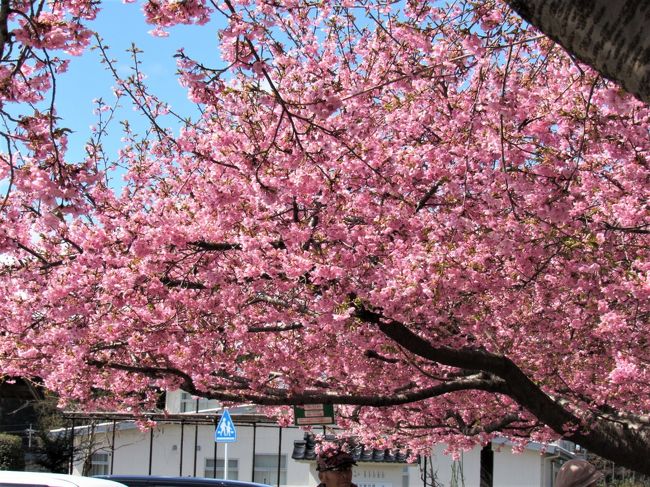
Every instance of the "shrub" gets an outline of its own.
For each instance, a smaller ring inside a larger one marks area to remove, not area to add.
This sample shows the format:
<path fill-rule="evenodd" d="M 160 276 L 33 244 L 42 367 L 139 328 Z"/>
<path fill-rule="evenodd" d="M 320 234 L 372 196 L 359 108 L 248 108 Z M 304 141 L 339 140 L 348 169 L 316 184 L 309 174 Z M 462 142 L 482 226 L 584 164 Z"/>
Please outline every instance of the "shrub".
<path fill-rule="evenodd" d="M 22 439 L 18 436 L 0 433 L 0 470 L 23 470 L 25 466 L 24 455 L 22 444 Z"/>

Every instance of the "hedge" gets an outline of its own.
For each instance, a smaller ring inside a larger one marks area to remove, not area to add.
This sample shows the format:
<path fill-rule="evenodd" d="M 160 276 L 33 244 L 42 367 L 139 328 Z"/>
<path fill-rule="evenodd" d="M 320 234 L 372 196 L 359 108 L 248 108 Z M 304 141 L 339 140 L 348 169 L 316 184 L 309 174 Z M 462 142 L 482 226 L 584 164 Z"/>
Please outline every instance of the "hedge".
<path fill-rule="evenodd" d="M 0 433 L 0 470 L 24 470 L 25 466 L 24 455 L 21 437 L 8 434 Z"/>

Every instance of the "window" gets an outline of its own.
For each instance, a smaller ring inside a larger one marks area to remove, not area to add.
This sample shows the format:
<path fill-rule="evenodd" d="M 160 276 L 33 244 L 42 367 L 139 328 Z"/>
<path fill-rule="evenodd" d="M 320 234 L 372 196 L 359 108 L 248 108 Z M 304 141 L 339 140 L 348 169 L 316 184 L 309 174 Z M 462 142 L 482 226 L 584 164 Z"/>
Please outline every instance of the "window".
<path fill-rule="evenodd" d="M 278 473 L 278 455 L 268 454 L 256 454 L 255 458 L 254 475 L 253 482 L 263 483 L 273 485 L 277 485 Z M 280 484 L 285 486 L 287 482 L 286 475 L 286 455 L 280 455 Z"/>
<path fill-rule="evenodd" d="M 87 474 L 88 476 L 101 475 L 108 475 L 110 472 L 110 454 L 106 452 L 99 452 L 92 454 L 90 460 L 90 469 Z"/>
<path fill-rule="evenodd" d="M 224 459 L 217 459 L 216 464 L 216 476 L 215 473 L 215 467 L 214 458 L 205 458 L 205 468 L 204 477 L 211 478 L 224 478 Z M 227 480 L 238 480 L 238 459 L 228 459 L 228 471 Z"/>

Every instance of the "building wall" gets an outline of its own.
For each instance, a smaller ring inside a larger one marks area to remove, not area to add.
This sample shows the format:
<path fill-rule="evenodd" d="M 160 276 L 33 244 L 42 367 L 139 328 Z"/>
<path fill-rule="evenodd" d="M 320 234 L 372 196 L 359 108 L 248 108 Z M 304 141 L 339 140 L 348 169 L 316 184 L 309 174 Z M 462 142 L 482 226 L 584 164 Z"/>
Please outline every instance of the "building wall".
<path fill-rule="evenodd" d="M 456 460 L 451 455 L 443 453 L 447 445 L 440 444 L 433 447 L 430 459 L 431 462 L 429 468 L 433 473 L 437 482 L 446 487 L 450 486 L 459 487 L 469 487 L 478 486 L 480 482 L 480 447 L 466 452 L 462 452 Z M 496 483 L 492 485 L 499 486 Z"/>
<path fill-rule="evenodd" d="M 160 424 L 152 430 L 153 442 L 148 431 L 141 432 L 132 422 L 121 422 L 115 434 L 115 446 L 112 459 L 112 473 L 178 476 L 212 476 L 212 470 L 206 473 L 206 458 L 215 461 L 214 426 L 202 425 L 197 428 L 193 425 Z M 237 425 L 237 442 L 228 444 L 228 460 L 237 460 L 237 480 L 253 481 L 253 453 L 260 455 L 278 455 L 278 448 L 286 458 L 286 482 L 283 487 L 314 487 L 319 483 L 314 461 L 296 461 L 291 458 L 294 441 L 303 439 L 304 431 L 298 427 L 280 428 L 275 425 Z M 552 487 L 557 455 L 542 454 L 540 445 L 528 448 L 521 453 L 513 453 L 510 444 L 496 440 L 493 444 L 494 457 L 492 486 L 497 487 Z M 445 445 L 436 445 L 426 463 L 438 486 L 451 487 L 480 487 L 480 447 L 462 453 L 457 460 L 444 453 Z M 360 462 L 353 472 L 353 482 L 360 487 L 423 487 L 420 466 L 388 463 Z M 179 391 L 169 391 L 166 400 L 166 409 L 171 413 L 180 413 L 185 402 L 185 409 L 194 410 L 197 404 L 195 400 Z M 113 436 L 110 426 L 102 435 L 100 427 L 95 438 L 109 451 Z M 199 400 L 199 409 L 218 407 L 217 401 Z M 225 444 L 219 442 L 216 449 L 216 460 L 224 460 Z M 264 483 L 277 484 L 277 474 L 272 474 Z M 242 415 L 252 408 L 243 405 L 238 411 Z M 75 466 L 77 474 L 82 472 L 81 462 Z M 150 441 L 153 446 L 151 453 L 151 471 L 149 467 Z M 236 422 L 236 408 L 230 411 Z M 194 451 L 195 435 L 198 448 Z"/>
<path fill-rule="evenodd" d="M 503 487 L 541 487 L 542 468 L 544 457 L 540 452 L 532 450 L 526 450 L 521 453 L 513 453 L 511 447 L 504 445 L 498 447 L 494 447 L 494 470 L 493 485 Z"/>
<path fill-rule="evenodd" d="M 512 448 L 506 444 L 494 444 L 493 480 L 492 485 L 496 487 L 548 487 L 552 486 L 551 471 L 552 458 L 535 449 L 527 449 L 520 453 L 513 453 Z M 444 453 L 445 445 L 437 445 L 433 448 L 431 458 L 433 471 L 439 484 L 446 487 L 480 487 L 480 457 L 481 447 L 477 447 L 461 454 L 456 461 L 452 456 Z"/>
<path fill-rule="evenodd" d="M 198 427 L 196 461 L 194 451 L 196 429 L 194 425 L 185 425 L 182 429 L 183 440 L 181 449 L 181 426 L 177 424 L 160 424 L 152 430 L 153 442 L 148 431 L 141 431 L 132 423 L 121 423 L 115 433 L 115 446 L 112 454 L 113 474 L 129 474 L 179 476 L 205 476 L 206 459 L 214 460 L 214 426 L 203 425 Z M 276 426 L 251 426 L 237 425 L 237 441 L 228 445 L 228 460 L 238 460 L 238 480 L 253 481 L 253 442 L 255 454 L 278 455 L 280 429 Z M 419 467 L 414 465 L 366 462 L 360 462 L 353 472 L 353 481 L 361 487 L 421 487 Z M 281 484 L 290 487 L 314 487 L 319 483 L 314 461 L 295 461 L 291 457 L 295 440 L 303 440 L 304 430 L 295 427 L 281 428 L 281 454 L 286 456 L 286 484 Z M 107 425 L 106 429 L 98 428 L 94 451 L 102 450 L 109 452 L 113 436 L 111 426 Z M 219 443 L 217 447 L 216 459 L 224 460 L 225 444 Z M 75 466 L 75 473 L 80 474 L 83 466 L 80 460 Z M 267 482 L 275 486 L 278 477 L 274 475 Z M 150 442 L 153 446 L 151 453 L 151 472 L 149 472 Z"/>
<path fill-rule="evenodd" d="M 353 469 L 353 482 L 359 487 L 401 487 L 405 485 L 414 487 L 423 485 L 420 479 L 420 472 L 418 466 L 406 466 L 402 464 L 384 464 L 360 463 Z M 315 469 L 313 473 L 315 476 Z"/>

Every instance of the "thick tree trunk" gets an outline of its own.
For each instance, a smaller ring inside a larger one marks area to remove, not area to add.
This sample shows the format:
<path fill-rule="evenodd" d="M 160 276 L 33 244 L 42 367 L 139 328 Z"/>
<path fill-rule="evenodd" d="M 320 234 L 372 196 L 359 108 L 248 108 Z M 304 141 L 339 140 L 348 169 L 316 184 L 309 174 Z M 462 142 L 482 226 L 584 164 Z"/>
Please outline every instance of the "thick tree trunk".
<path fill-rule="evenodd" d="M 576 58 L 594 68 L 606 78 L 616 81 L 626 90 L 645 102 L 650 104 L 650 27 L 650 2 L 643 0 L 506 0 L 509 5 L 527 21 L 563 47 Z"/>

